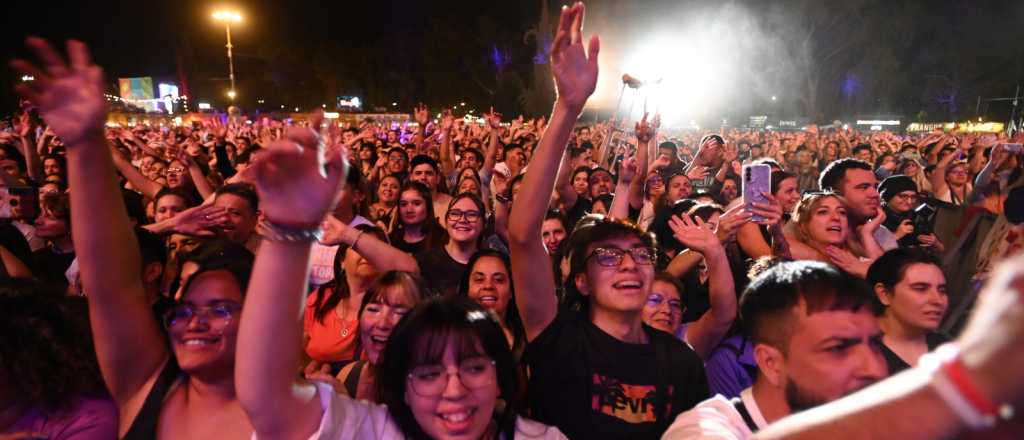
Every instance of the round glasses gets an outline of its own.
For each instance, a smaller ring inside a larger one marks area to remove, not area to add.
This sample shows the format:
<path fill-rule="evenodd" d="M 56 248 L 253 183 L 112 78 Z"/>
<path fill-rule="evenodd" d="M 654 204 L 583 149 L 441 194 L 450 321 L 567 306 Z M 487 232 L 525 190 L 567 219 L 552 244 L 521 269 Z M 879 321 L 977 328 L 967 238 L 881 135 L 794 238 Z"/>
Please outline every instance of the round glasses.
<path fill-rule="evenodd" d="M 626 254 L 629 253 L 633 261 L 639 265 L 651 265 L 657 260 L 657 250 L 652 247 L 636 247 L 628 250 L 624 250 L 616 248 L 596 248 L 587 258 L 588 260 L 592 258 L 596 259 L 599 265 L 606 267 L 616 267 L 621 264 Z"/>
<path fill-rule="evenodd" d="M 178 330 L 188 325 L 193 318 L 199 318 L 209 326 L 212 331 L 222 331 L 230 321 L 232 316 L 241 309 L 241 305 L 231 302 L 223 302 L 208 306 L 198 306 L 190 304 L 184 304 L 176 305 L 165 313 L 163 321 L 165 328 L 172 330 Z"/>
<path fill-rule="evenodd" d="M 462 220 L 469 222 L 475 222 L 481 218 L 481 212 L 476 210 L 468 210 L 464 211 L 456 209 L 449 209 L 446 214 L 446 218 L 450 221 L 456 222 Z"/>
<path fill-rule="evenodd" d="M 449 371 L 442 365 L 426 365 L 413 368 L 408 375 L 409 383 L 415 393 L 422 397 L 435 397 L 441 395 L 448 384 L 449 376 L 453 375 L 457 376 L 462 385 L 468 389 L 477 389 L 495 382 L 495 361 L 487 357 L 480 356 L 461 361 L 456 371 Z"/>

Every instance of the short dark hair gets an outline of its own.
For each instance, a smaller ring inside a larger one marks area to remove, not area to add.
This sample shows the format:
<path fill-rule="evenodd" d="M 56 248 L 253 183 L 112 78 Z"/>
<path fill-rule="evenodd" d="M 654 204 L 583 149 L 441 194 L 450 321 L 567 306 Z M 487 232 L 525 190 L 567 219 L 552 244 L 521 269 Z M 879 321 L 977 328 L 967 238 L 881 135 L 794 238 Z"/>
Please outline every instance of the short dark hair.
<path fill-rule="evenodd" d="M 182 187 L 171 188 L 169 187 L 162 187 L 157 193 L 154 198 L 154 208 L 160 199 L 166 196 L 176 196 L 182 199 L 187 207 L 192 207 L 197 206 L 199 202 L 193 194 L 193 192 Z"/>
<path fill-rule="evenodd" d="M 813 261 L 794 261 L 780 263 L 771 267 L 752 280 L 743 292 L 740 301 L 740 315 L 744 329 L 753 342 L 771 345 L 785 352 L 792 332 L 791 319 L 788 315 L 802 302 L 806 304 L 807 315 L 822 311 L 844 310 L 854 312 L 866 308 L 877 314 L 877 304 L 871 289 L 866 282 L 825 263 Z"/>
<path fill-rule="evenodd" d="M 670 141 L 666 141 L 659 144 L 658 147 L 659 150 L 663 149 L 667 150 L 671 150 L 674 153 L 678 152 L 677 151 L 677 146 L 674 142 Z"/>
<path fill-rule="evenodd" d="M 680 251 L 687 248 L 675 238 L 674 233 L 669 226 L 669 220 L 674 216 L 685 214 L 693 207 L 698 204 L 695 200 L 687 198 L 678 200 L 671 205 L 661 207 L 656 209 L 654 218 L 649 226 L 648 230 L 654 234 L 661 246 L 663 250 Z"/>
<path fill-rule="evenodd" d="M 924 248 L 916 246 L 894 248 L 886 252 L 872 263 L 867 272 L 866 280 L 871 286 L 881 284 L 890 290 L 903 279 L 909 266 L 913 264 L 927 264 L 942 268 L 942 264 L 939 258 L 932 252 Z"/>
<path fill-rule="evenodd" d="M 842 158 L 832 162 L 824 169 L 819 178 L 819 186 L 822 191 L 830 191 L 839 192 L 848 170 L 853 169 L 859 169 L 873 172 L 872 166 L 866 162 L 852 158 Z"/>
<path fill-rule="evenodd" d="M 231 194 L 245 199 L 251 207 L 254 214 L 258 209 L 259 204 L 258 195 L 253 185 L 241 182 L 236 182 L 225 185 L 217 189 L 215 193 L 215 199 L 225 194 Z"/>
<path fill-rule="evenodd" d="M 167 260 L 166 242 L 163 238 L 147 230 L 140 227 L 135 227 L 135 234 L 140 251 L 143 268 L 148 264 L 155 263 L 165 264 Z"/>
<path fill-rule="evenodd" d="M 869 144 L 858 144 L 851 149 L 851 154 L 854 155 L 858 154 L 860 151 L 864 151 L 866 150 L 870 152 L 871 152 L 872 148 Z"/>
<path fill-rule="evenodd" d="M 575 276 L 586 272 L 587 254 L 588 249 L 597 242 L 624 237 L 635 237 L 645 246 L 657 248 L 657 242 L 654 235 L 645 231 L 634 223 L 626 220 L 614 219 L 598 214 L 588 214 L 578 221 L 568 241 L 569 245 L 569 252 L 570 272 L 566 281 L 567 306 L 578 308 L 584 311 L 589 305 L 589 300 L 579 292 L 575 285 Z"/>
<path fill-rule="evenodd" d="M 435 173 L 440 174 L 440 169 L 438 163 L 432 158 L 426 155 L 421 154 L 414 156 L 411 160 L 409 169 L 412 170 L 418 166 L 423 164 L 427 164 L 433 169 Z"/>
<path fill-rule="evenodd" d="M 498 431 L 508 438 L 513 438 L 516 420 L 523 407 L 521 395 L 522 383 L 519 369 L 501 326 L 494 315 L 472 300 L 463 296 L 439 297 L 422 302 L 405 316 L 394 329 L 377 365 L 378 377 L 377 400 L 386 405 L 396 424 L 407 438 L 427 438 L 406 401 L 407 379 L 411 370 L 420 365 L 439 363 L 448 344 L 455 344 L 460 359 L 484 355 L 494 361 L 500 397 L 505 403 L 504 408 L 494 416 Z"/>
<path fill-rule="evenodd" d="M 221 238 L 202 242 L 193 251 L 183 254 L 179 254 L 179 260 L 182 265 L 187 261 L 193 262 L 199 267 L 182 286 L 180 274 L 172 285 L 171 292 L 177 292 L 177 286 L 181 285 L 183 293 L 187 292 L 191 284 L 202 273 L 218 270 L 224 270 L 231 274 L 238 285 L 244 300 L 250 278 L 255 258 L 254 254 L 242 245 Z"/>

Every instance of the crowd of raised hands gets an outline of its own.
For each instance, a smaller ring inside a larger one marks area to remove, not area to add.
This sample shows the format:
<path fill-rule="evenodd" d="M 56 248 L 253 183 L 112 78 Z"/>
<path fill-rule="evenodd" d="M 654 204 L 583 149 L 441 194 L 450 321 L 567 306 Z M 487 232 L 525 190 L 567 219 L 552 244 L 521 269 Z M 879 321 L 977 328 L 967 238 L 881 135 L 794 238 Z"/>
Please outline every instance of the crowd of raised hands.
<path fill-rule="evenodd" d="M 55 438 L 493 439 L 532 438 L 945 438 L 958 433 L 1013 438 L 1021 424 L 1005 410 L 1024 398 L 1024 317 L 1021 198 L 1021 135 L 929 132 L 909 135 L 812 126 L 796 131 L 673 129 L 655 115 L 583 125 L 578 119 L 598 83 L 600 39 L 583 35 L 584 5 L 564 7 L 552 45 L 550 64 L 557 94 L 551 115 L 509 118 L 491 110 L 476 119 L 418 105 L 404 122 L 325 120 L 321 111 L 300 120 L 209 115 L 181 126 L 107 124 L 104 75 L 82 42 L 68 41 L 65 56 L 40 38 L 26 40 L 36 59 L 13 61 L 12 67 L 36 79 L 18 86 L 24 109 L 0 135 L 0 270 L 0 439 Z M 976 283 L 956 297 L 978 299 L 960 336 L 937 331 L 951 306 L 943 259 L 968 252 L 922 213 L 922 206 L 956 213 L 966 231 L 974 215 L 996 219 L 978 249 Z M 744 192 L 755 167 L 770 168 L 766 193 Z"/>

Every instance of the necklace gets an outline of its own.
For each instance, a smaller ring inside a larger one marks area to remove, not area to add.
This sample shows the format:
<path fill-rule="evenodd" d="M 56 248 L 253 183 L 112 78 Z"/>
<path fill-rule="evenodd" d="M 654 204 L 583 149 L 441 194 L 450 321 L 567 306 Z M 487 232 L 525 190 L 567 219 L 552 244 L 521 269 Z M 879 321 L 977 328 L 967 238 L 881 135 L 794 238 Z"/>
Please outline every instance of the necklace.
<path fill-rule="evenodd" d="M 339 311 L 340 312 L 336 313 L 342 325 L 342 328 L 339 335 L 343 338 L 347 338 L 350 334 L 349 324 L 346 319 L 347 313 L 347 309 L 345 300 L 343 300 L 339 306 Z"/>

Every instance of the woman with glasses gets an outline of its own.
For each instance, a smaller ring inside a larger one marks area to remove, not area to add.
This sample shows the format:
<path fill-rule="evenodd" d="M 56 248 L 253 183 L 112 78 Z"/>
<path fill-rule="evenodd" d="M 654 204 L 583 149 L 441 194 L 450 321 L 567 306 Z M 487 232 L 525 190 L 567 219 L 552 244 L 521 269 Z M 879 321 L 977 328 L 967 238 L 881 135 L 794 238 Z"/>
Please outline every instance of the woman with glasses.
<path fill-rule="evenodd" d="M 898 175 L 888 177 L 880 183 L 878 188 L 886 218 L 883 226 L 891 232 L 900 246 L 914 246 L 921 245 L 933 247 L 940 253 L 944 250 L 943 245 L 933 233 L 921 234 L 915 230 L 915 209 L 920 206 L 920 198 L 918 188 L 913 180 L 907 176 Z"/>
<path fill-rule="evenodd" d="M 245 318 L 239 333 L 237 385 L 238 396 L 258 438 L 288 439 L 425 438 L 540 438 L 549 439 L 564 438 L 557 430 L 520 418 L 519 386 L 516 366 L 499 324 L 481 307 L 465 298 L 428 301 L 413 310 L 394 327 L 380 356 L 376 382 L 379 405 L 339 395 L 328 385 L 296 381 L 294 372 L 299 360 L 301 302 L 308 274 L 311 249 L 319 223 L 337 200 L 345 172 L 344 160 L 337 156 L 325 161 L 314 129 L 291 129 L 284 140 L 273 143 L 253 165 L 255 179 L 270 228 L 287 228 L 292 233 L 265 240 L 256 259 Z M 464 208 L 456 202 L 448 212 Z"/>
<path fill-rule="evenodd" d="M 235 397 L 234 363 L 239 311 L 251 264 L 235 255 L 225 261 L 214 258 L 200 263 L 195 273 L 185 282 L 183 299 L 167 314 L 165 334 L 151 307 L 142 281 L 140 252 L 119 190 L 110 149 L 102 135 L 106 118 L 101 69 L 91 63 L 87 48 L 79 42 L 68 42 L 68 51 L 74 65 L 70 66 L 44 41 L 31 38 L 28 43 L 47 63 L 44 69 L 19 60 L 20 68 L 33 70 L 40 80 L 32 90 L 23 89 L 40 108 L 42 116 L 66 142 L 72 217 L 81 281 L 89 297 L 90 324 L 102 377 L 119 411 L 119 439 L 182 438 L 251 438 L 252 427 Z"/>
<path fill-rule="evenodd" d="M 482 247 L 484 230 L 486 221 L 486 211 L 483 201 L 473 193 L 462 193 L 452 199 L 448 206 L 448 211 L 445 216 L 445 226 L 447 230 L 448 240 L 443 246 L 428 250 L 416 256 L 417 263 L 427 285 L 433 294 L 448 296 L 457 294 L 459 286 L 468 268 L 469 259 Z"/>
<path fill-rule="evenodd" d="M 553 44 L 551 64 L 557 91 L 553 112 L 538 145 L 511 212 L 508 229 L 516 301 L 528 340 L 523 359 L 530 370 L 530 413 L 540 421 L 555 426 L 572 438 L 658 438 L 677 415 L 707 397 L 707 384 L 701 359 L 678 339 L 643 324 L 643 307 L 651 292 L 657 254 L 655 239 L 634 224 L 588 215 L 574 228 L 571 244 L 566 307 L 558 306 L 553 271 L 541 236 L 542 225 L 572 128 L 597 82 L 597 40 L 592 37 L 588 53 L 582 43 L 583 6 L 579 3 L 563 9 L 560 24 Z"/>

